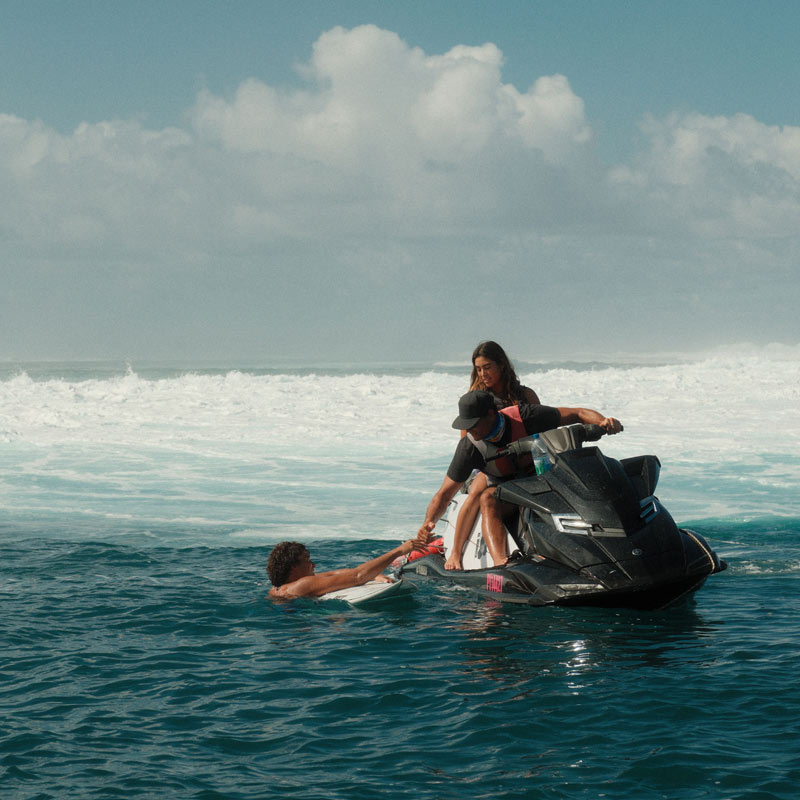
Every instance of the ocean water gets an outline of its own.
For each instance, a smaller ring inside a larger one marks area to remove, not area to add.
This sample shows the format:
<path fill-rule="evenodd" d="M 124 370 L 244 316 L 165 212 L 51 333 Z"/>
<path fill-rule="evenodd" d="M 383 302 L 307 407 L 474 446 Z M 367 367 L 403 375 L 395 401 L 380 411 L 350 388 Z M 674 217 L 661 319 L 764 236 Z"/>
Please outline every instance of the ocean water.
<path fill-rule="evenodd" d="M 422 582 L 415 593 L 369 610 L 307 600 L 270 603 L 264 566 L 271 545 L 287 537 L 307 543 L 320 569 L 354 565 L 414 535 L 458 439 L 449 426 L 466 383 L 466 364 L 308 365 L 0 364 L 0 790 L 3 798 L 404 798 L 710 798 L 797 798 L 800 777 L 800 604 L 797 579 L 800 572 L 800 354 L 773 348 L 694 359 L 607 363 L 517 364 L 521 377 L 550 405 L 588 405 L 623 419 L 626 433 L 600 442 L 604 452 L 619 457 L 655 452 L 663 463 L 658 495 L 677 520 L 699 530 L 730 565 L 683 606 L 658 612 L 506 606 L 455 588 Z"/>

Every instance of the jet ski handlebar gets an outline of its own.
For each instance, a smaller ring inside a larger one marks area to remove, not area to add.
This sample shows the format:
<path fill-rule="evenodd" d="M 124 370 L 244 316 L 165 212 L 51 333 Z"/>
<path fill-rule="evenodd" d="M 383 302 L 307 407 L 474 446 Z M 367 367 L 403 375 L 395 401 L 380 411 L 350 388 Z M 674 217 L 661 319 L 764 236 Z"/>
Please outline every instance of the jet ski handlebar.
<path fill-rule="evenodd" d="M 523 455 L 538 451 L 540 447 L 539 440 L 532 435 L 515 441 L 498 451 L 486 461 L 493 461 L 500 458 L 507 457 L 517 458 Z M 587 441 L 597 441 L 606 434 L 605 429 L 596 424 L 575 423 L 568 427 L 572 436 L 578 447 Z"/>
<path fill-rule="evenodd" d="M 598 441 L 602 436 L 606 435 L 606 430 L 599 425 L 595 424 L 582 424 L 584 431 L 583 441 Z"/>

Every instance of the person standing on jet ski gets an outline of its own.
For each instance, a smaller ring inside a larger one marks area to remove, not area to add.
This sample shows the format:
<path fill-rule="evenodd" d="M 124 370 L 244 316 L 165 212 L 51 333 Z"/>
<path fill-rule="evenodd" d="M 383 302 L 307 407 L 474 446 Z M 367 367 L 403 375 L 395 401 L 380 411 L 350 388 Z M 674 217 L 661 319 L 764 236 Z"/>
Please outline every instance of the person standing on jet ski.
<path fill-rule="evenodd" d="M 592 409 L 557 407 L 523 404 L 496 411 L 493 395 L 485 391 L 471 391 L 459 399 L 459 415 L 452 424 L 453 428 L 466 431 L 466 436 L 461 438 L 442 484 L 429 503 L 424 521 L 418 532 L 418 539 L 428 541 L 436 524 L 455 494 L 476 468 L 494 478 L 512 474 L 512 465 L 501 461 L 487 461 L 496 451 L 519 439 L 564 425 L 576 423 L 595 424 L 605 429 L 607 434 L 616 434 L 624 429 L 617 418 L 607 417 Z M 495 566 L 501 566 L 507 562 L 506 539 L 503 523 L 503 512 L 508 510 L 495 496 L 494 487 L 490 486 L 481 494 L 480 503 L 485 541 Z M 454 542 L 463 544 L 465 537 L 457 526 Z"/>

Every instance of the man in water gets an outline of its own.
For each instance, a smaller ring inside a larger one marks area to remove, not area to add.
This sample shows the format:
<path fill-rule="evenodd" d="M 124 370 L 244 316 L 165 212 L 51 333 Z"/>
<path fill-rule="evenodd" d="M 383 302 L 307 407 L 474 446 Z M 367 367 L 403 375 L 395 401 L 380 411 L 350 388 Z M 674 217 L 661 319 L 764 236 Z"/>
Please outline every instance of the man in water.
<path fill-rule="evenodd" d="M 269 593 L 270 597 L 278 599 L 288 599 L 305 596 L 318 597 L 329 592 L 361 585 L 373 579 L 391 582 L 389 578 L 380 574 L 395 558 L 409 553 L 414 549 L 424 549 L 427 536 L 423 539 L 409 540 L 382 555 L 353 568 L 336 570 L 315 574 L 315 566 L 306 547 L 298 542 L 282 542 L 275 546 L 270 555 L 267 566 L 267 572 L 273 586 Z"/>
<path fill-rule="evenodd" d="M 459 414 L 451 427 L 468 432 L 460 440 L 443 483 L 428 505 L 425 520 L 419 530 L 418 538 L 425 542 L 429 539 L 437 522 L 458 490 L 475 469 L 486 472 L 489 482 L 512 474 L 513 466 L 509 463 L 487 460 L 498 450 L 523 437 L 573 423 L 597 424 L 611 435 L 623 430 L 622 424 L 614 417 L 606 417 L 591 409 L 522 404 L 497 411 L 491 394 L 484 391 L 471 391 L 459 399 Z M 495 567 L 507 562 L 506 539 L 502 516 L 510 511 L 510 507 L 496 499 L 494 486 L 490 485 L 478 498 L 482 517 L 484 539 Z M 461 552 L 474 516 L 461 510 L 457 524 L 453 552 L 445 565 L 450 569 L 461 569 Z"/>

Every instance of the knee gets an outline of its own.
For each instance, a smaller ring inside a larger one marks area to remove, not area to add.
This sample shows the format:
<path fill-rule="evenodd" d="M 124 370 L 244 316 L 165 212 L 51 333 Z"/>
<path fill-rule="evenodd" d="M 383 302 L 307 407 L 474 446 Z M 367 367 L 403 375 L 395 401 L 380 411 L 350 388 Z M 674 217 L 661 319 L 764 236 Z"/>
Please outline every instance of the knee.
<path fill-rule="evenodd" d="M 497 501 L 495 495 L 495 491 L 493 487 L 489 487 L 481 494 L 480 501 L 480 506 L 482 511 L 495 510 L 497 507 Z"/>
<path fill-rule="evenodd" d="M 470 485 L 469 491 L 469 495 L 474 498 L 483 493 L 487 486 L 486 476 L 482 473 L 478 473 L 473 479 Z"/>

